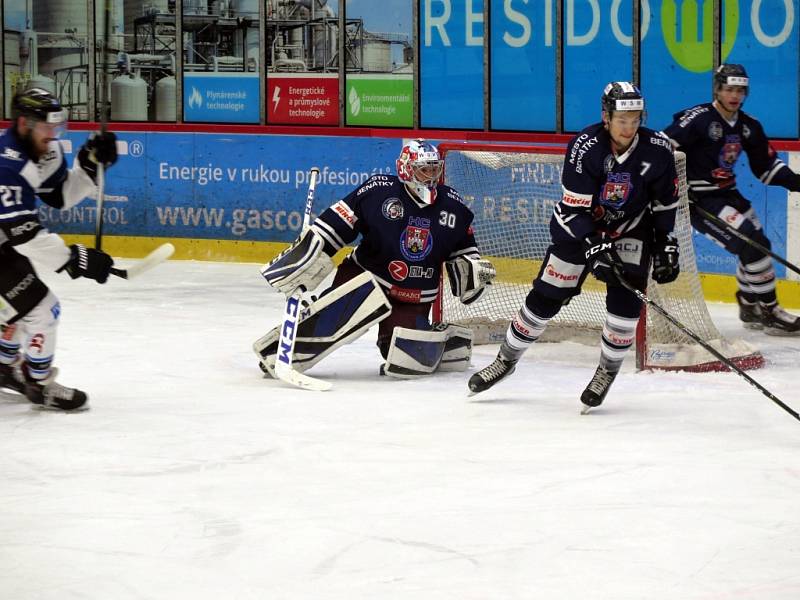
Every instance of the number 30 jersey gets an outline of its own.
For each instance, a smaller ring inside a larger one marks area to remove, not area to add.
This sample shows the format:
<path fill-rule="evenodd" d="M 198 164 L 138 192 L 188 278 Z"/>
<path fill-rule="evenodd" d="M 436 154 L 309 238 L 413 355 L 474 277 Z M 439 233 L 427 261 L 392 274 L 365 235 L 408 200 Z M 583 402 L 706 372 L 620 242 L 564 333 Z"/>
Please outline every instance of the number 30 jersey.
<path fill-rule="evenodd" d="M 323 212 L 311 226 L 326 240 L 326 251 L 331 255 L 343 247 L 353 243 L 360 234 L 362 239 L 352 254 L 353 260 L 364 269 L 372 273 L 389 297 L 402 302 L 425 303 L 434 301 L 438 291 L 442 262 L 461 256 L 480 257 L 472 229 L 473 214 L 455 190 L 443 184 L 437 186 L 433 204 L 425 204 L 412 197 L 400 179 L 392 175 L 375 175 L 344 198 Z"/>

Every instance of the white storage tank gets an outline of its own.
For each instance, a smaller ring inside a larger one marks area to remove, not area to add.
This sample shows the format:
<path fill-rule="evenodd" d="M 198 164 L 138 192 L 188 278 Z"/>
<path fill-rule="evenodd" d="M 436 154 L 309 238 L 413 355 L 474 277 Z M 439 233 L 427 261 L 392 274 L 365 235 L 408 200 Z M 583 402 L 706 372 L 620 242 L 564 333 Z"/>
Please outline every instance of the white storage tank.
<path fill-rule="evenodd" d="M 132 75 L 126 74 L 114 79 L 111 84 L 111 121 L 147 121 L 147 83 L 137 74 Z"/>
<path fill-rule="evenodd" d="M 364 71 L 388 73 L 392 70 L 391 49 L 391 45 L 388 41 L 366 34 L 363 46 L 363 58 L 362 67 Z"/>
<path fill-rule="evenodd" d="M 156 83 L 155 90 L 156 116 L 155 114 L 156 121 L 160 121 L 175 122 L 177 118 L 176 109 L 176 81 L 175 77 L 170 75 L 161 79 Z"/>

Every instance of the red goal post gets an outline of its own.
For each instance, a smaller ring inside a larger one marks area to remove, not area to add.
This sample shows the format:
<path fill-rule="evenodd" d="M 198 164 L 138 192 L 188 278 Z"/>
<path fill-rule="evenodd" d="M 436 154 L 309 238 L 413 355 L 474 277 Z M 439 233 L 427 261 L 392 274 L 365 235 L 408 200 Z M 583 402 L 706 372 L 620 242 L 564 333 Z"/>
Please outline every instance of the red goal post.
<path fill-rule="evenodd" d="M 550 243 L 549 224 L 553 208 L 562 196 L 561 173 L 565 151 L 564 147 L 505 144 L 445 143 L 438 146 L 445 162 L 444 181 L 459 192 L 475 214 L 475 235 L 483 256 L 492 261 L 498 272 L 497 278 L 482 299 L 466 307 L 451 295 L 448 285 L 443 285 L 433 309 L 434 320 L 464 324 L 474 330 L 476 343 L 501 343 L 509 322 L 523 303 Z M 679 174 L 681 203 L 676 218 L 675 234 L 679 240 L 681 273 L 674 283 L 661 285 L 649 280 L 647 295 L 743 370 L 764 366 L 764 357 L 744 341 L 724 338 L 713 323 L 705 303 L 696 264 L 686 189 L 685 156 L 676 151 L 676 166 Z M 635 347 L 637 369 L 706 371 L 727 370 L 726 366 L 656 312 L 643 306 Z M 550 323 L 541 341 L 571 340 L 598 345 L 605 316 L 605 285 L 590 276 L 585 281 L 580 295 L 572 299 Z"/>

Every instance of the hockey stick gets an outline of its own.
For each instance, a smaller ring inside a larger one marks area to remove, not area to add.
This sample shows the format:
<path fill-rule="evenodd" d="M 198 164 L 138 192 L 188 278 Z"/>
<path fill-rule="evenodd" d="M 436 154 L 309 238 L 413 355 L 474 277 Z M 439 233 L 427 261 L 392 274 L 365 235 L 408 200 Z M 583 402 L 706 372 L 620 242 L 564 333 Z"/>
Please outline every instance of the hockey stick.
<path fill-rule="evenodd" d="M 169 243 L 165 243 L 158 247 L 132 266 L 126 269 L 114 268 L 113 266 L 110 271 L 111 274 L 124 279 L 133 279 L 145 272 L 164 262 L 171 257 L 175 250 L 173 244 Z"/>
<path fill-rule="evenodd" d="M 104 0 L 104 19 L 102 45 L 100 59 L 99 87 L 100 91 L 100 129 L 102 135 L 106 132 L 108 119 L 107 110 L 107 81 L 106 72 L 107 50 L 110 38 L 111 0 Z M 104 190 L 105 186 L 105 172 L 104 165 L 98 163 L 97 170 L 96 226 L 95 237 L 95 249 L 102 250 Z"/>
<path fill-rule="evenodd" d="M 299 321 L 301 300 L 306 290 L 301 285 L 287 298 L 281 326 L 275 365 L 275 372 L 278 378 L 290 384 L 300 388 L 316 391 L 326 391 L 332 388 L 331 383 L 305 375 L 292 368 L 293 355 Z M 306 231 L 309 227 L 319 169 L 313 166 L 310 173 L 310 178 L 304 213 L 302 232 Z"/>
<path fill-rule="evenodd" d="M 633 286 L 624 278 L 618 267 L 614 267 L 614 272 L 621 285 L 633 293 L 643 302 L 654 309 L 678 329 L 696 342 L 729 368 L 743 378 L 750 384 L 800 422 L 800 414 L 783 402 L 718 351 L 703 340 L 695 333 L 679 321 L 663 308 L 644 293 Z"/>
<path fill-rule="evenodd" d="M 731 225 L 722 219 L 701 207 L 696 202 L 690 201 L 690 206 L 706 219 L 716 224 L 726 228 L 731 234 L 753 247 L 764 254 L 769 256 L 778 262 L 796 273 L 800 274 L 800 268 L 799 268 L 782 257 L 739 231 Z"/>

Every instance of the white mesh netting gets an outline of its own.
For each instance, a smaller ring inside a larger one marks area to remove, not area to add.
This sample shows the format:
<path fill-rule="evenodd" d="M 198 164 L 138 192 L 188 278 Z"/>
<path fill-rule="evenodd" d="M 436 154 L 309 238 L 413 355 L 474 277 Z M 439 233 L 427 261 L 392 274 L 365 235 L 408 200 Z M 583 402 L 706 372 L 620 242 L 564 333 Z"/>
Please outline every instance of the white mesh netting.
<path fill-rule="evenodd" d="M 513 147 L 448 148 L 443 146 L 446 183 L 460 192 L 473 209 L 476 238 L 483 255 L 491 260 L 498 271 L 497 279 L 479 303 L 466 307 L 450 294 L 446 284 L 441 297 L 442 321 L 462 323 L 474 328 L 476 343 L 499 343 L 503 339 L 507 325 L 524 301 L 550 242 L 549 225 L 554 205 L 561 199 L 561 173 L 564 152 L 557 149 Z M 675 234 L 679 240 L 681 275 L 673 284 L 660 285 L 650 280 L 647 295 L 711 345 L 742 367 L 760 366 L 761 355 L 742 342 L 723 339 L 707 311 L 696 266 L 685 181 L 685 157 L 678 151 L 676 161 L 680 183 L 681 204 L 676 219 Z M 640 368 L 689 368 L 700 370 L 720 368 L 715 358 L 656 312 L 646 311 L 646 325 L 637 342 L 637 363 Z M 552 320 L 541 341 L 570 340 L 597 344 L 605 317 L 605 285 L 589 275 L 580 293 Z"/>

